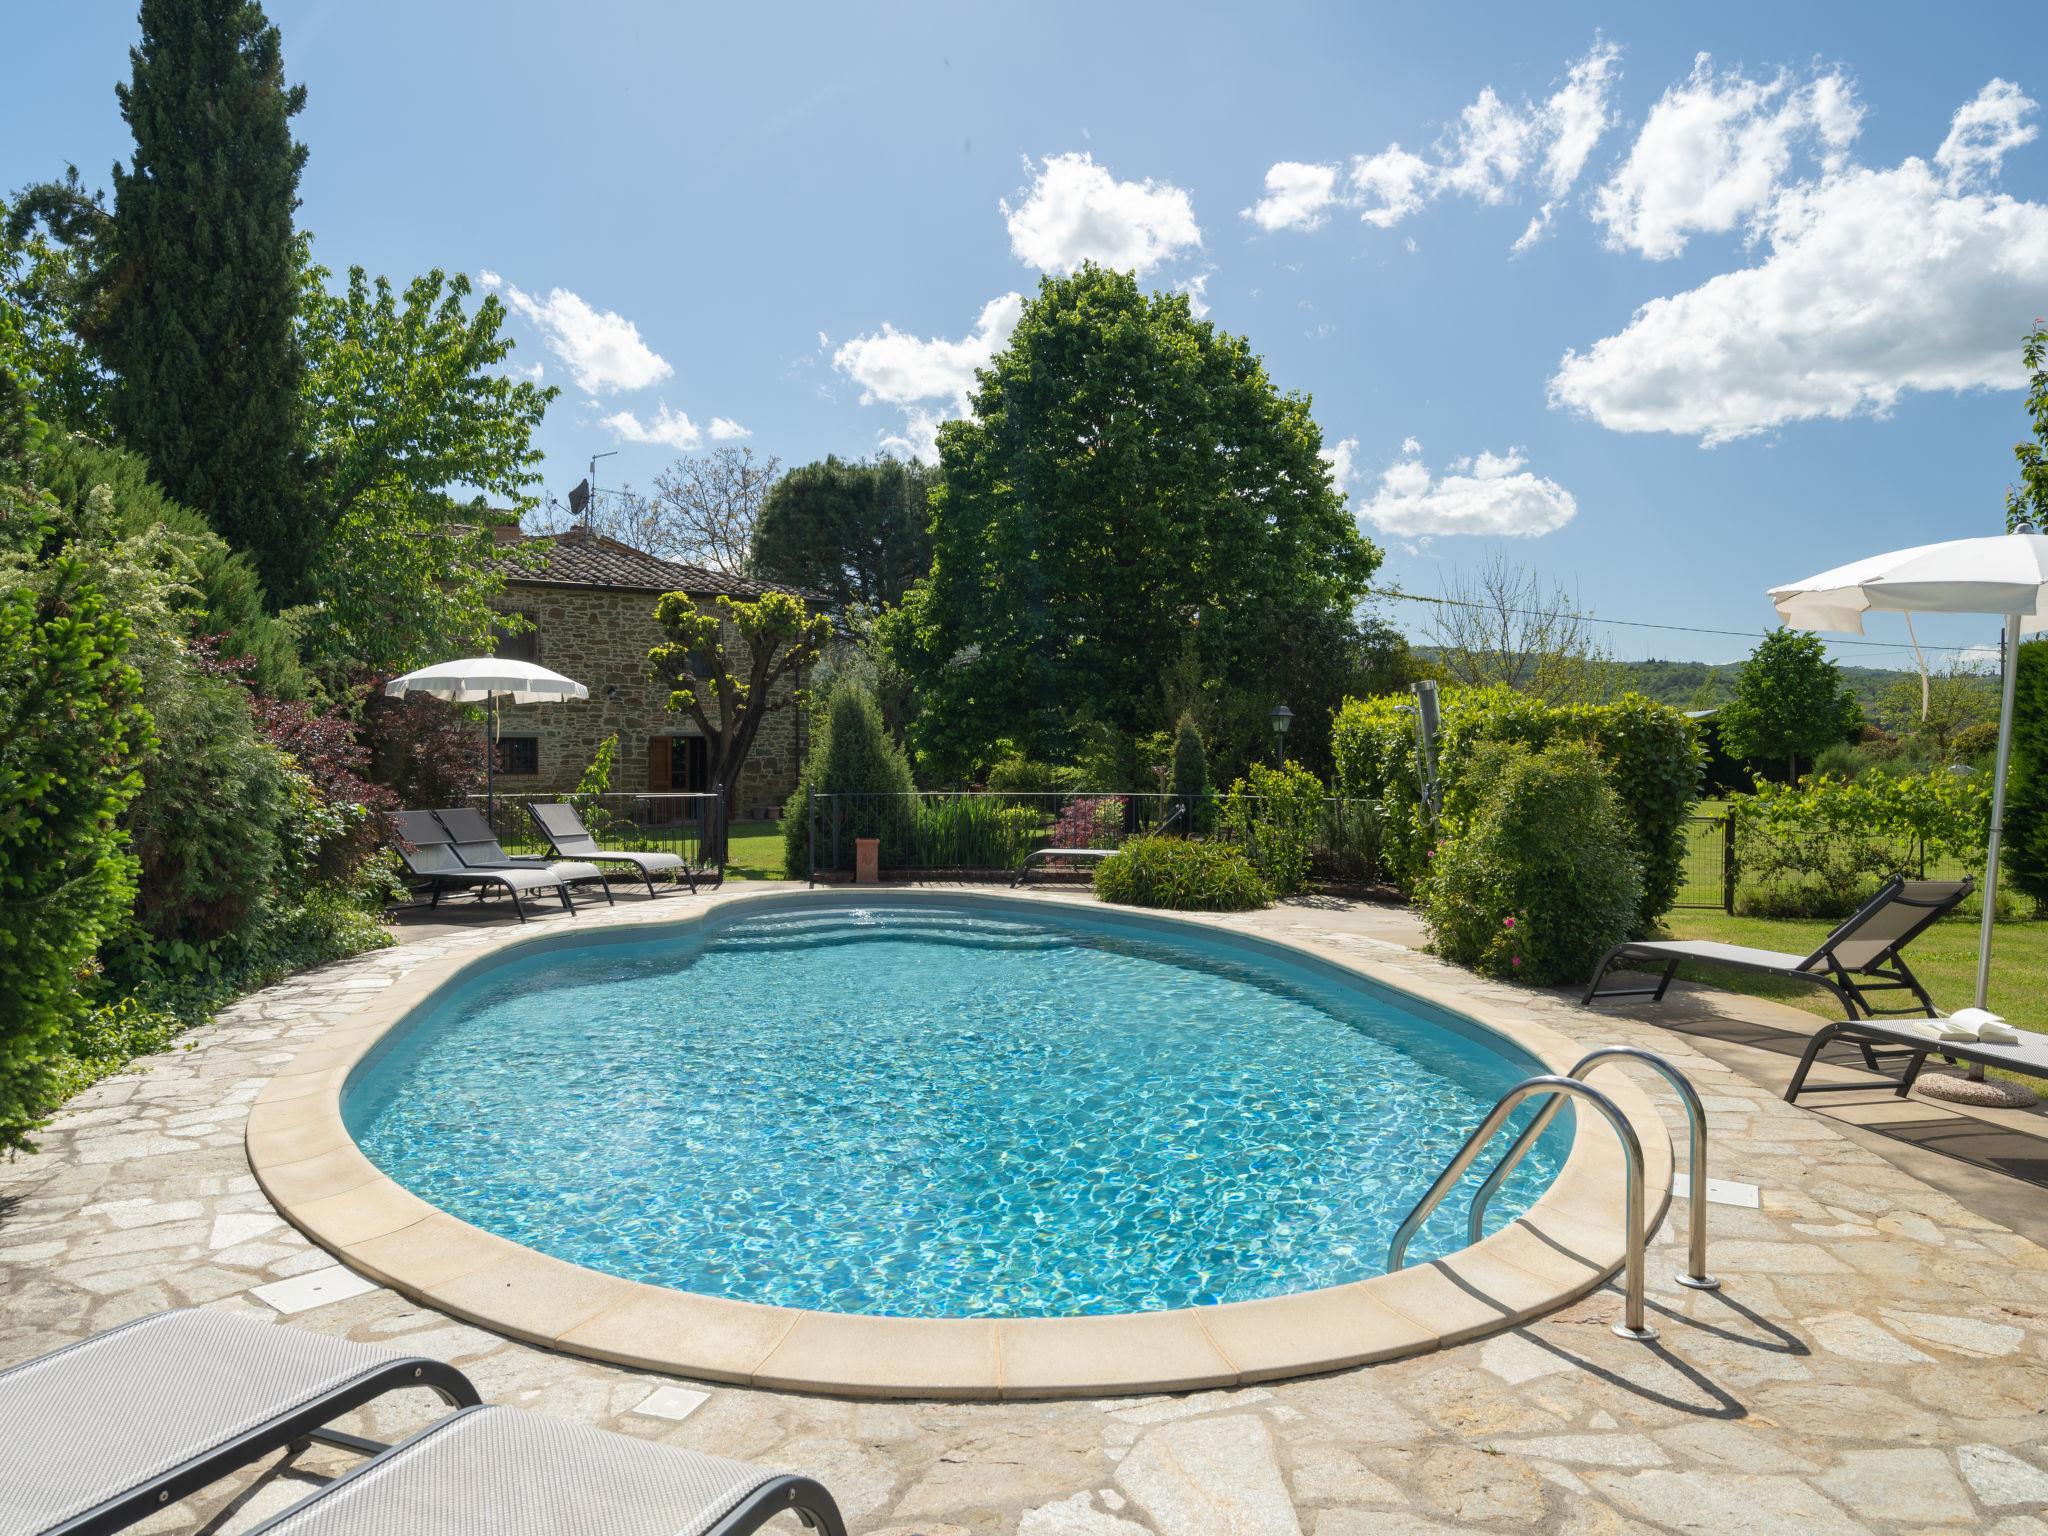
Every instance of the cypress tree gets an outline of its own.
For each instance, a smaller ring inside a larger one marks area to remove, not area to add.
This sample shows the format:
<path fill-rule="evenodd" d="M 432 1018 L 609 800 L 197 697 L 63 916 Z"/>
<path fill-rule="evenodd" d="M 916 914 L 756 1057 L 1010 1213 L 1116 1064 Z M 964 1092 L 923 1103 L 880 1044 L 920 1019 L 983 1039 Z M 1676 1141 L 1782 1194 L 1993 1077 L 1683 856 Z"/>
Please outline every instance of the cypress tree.
<path fill-rule="evenodd" d="M 302 594 L 306 557 L 319 531 L 311 514 L 300 390 L 305 369 L 295 329 L 300 271 L 293 221 L 305 148 L 293 140 L 289 119 L 304 106 L 304 89 L 284 83 L 279 34 L 253 0 L 141 0 L 141 43 L 131 51 L 132 81 L 116 90 L 136 145 L 132 169 L 114 168 L 114 208 L 100 337 L 102 357 L 117 379 L 110 404 L 115 427 L 173 499 L 200 510 L 231 544 L 248 552 L 274 603 L 289 603 Z"/>

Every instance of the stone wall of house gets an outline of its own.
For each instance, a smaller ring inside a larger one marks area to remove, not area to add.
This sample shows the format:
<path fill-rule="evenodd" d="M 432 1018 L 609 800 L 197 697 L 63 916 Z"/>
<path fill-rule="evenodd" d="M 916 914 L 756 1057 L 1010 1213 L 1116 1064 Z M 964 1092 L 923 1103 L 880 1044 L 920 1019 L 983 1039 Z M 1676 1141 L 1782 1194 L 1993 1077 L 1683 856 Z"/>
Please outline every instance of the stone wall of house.
<path fill-rule="evenodd" d="M 534 622 L 534 660 L 587 686 L 590 696 L 586 702 L 501 707 L 500 736 L 537 738 L 537 773 L 498 776 L 504 790 L 554 792 L 572 789 L 606 735 L 619 736 L 611 787 L 616 791 L 648 790 L 650 737 L 693 737 L 701 734 L 689 716 L 667 710 L 667 689 L 650 678 L 647 653 L 665 638 L 653 615 L 656 593 L 613 589 L 521 583 L 508 586 L 496 602 L 498 609 L 524 614 Z M 785 679 L 773 695 L 783 704 L 765 719 L 753 743 L 732 803 L 735 820 L 778 815 L 798 779 L 808 739 L 803 712 L 787 702 L 793 684 Z M 706 599 L 699 606 L 709 613 L 714 605 Z"/>

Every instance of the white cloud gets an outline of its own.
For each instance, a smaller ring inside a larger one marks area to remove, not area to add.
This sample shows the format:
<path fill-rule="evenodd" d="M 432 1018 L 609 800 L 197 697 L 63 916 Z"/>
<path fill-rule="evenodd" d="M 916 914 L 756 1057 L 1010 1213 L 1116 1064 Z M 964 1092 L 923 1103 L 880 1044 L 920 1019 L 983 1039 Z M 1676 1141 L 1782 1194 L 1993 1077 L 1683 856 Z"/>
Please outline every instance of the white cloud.
<path fill-rule="evenodd" d="M 1320 450 L 1320 457 L 1329 465 L 1332 482 L 1341 494 L 1345 494 L 1357 478 L 1356 453 L 1359 440 L 1355 437 L 1348 437 Z"/>
<path fill-rule="evenodd" d="M 1206 295 L 1206 288 L 1212 273 L 1205 272 L 1190 277 L 1175 285 L 1175 290 L 1188 296 L 1190 315 L 1196 319 L 1205 318 L 1211 311 Z"/>
<path fill-rule="evenodd" d="M 1420 209 L 1434 191 L 1435 169 L 1424 159 L 1401 149 L 1397 142 L 1374 156 L 1354 158 L 1347 181 L 1362 221 L 1379 228 L 1389 228 Z"/>
<path fill-rule="evenodd" d="M 615 312 L 597 310 L 575 293 L 559 288 L 551 289 L 545 299 L 535 298 L 487 268 L 478 273 L 482 287 L 503 291 L 508 306 L 537 328 L 549 349 L 568 366 L 577 385 L 589 394 L 644 388 L 670 377 L 674 369 L 643 342 L 634 323 Z"/>
<path fill-rule="evenodd" d="M 1492 205 L 1502 202 L 1527 165 L 1537 130 L 1534 117 L 1504 104 L 1490 86 L 1462 110 L 1450 153 L 1437 173 L 1440 186 Z"/>
<path fill-rule="evenodd" d="M 1256 204 L 1241 213 L 1267 231 L 1316 228 L 1324 222 L 1329 206 L 1336 201 L 1337 166 L 1291 162 L 1278 162 L 1266 172 L 1264 194 Z"/>
<path fill-rule="evenodd" d="M 2019 387 L 2024 377 L 2013 342 L 2048 290 L 2048 205 L 1978 190 L 1960 190 L 1931 164 L 1911 156 L 1891 170 L 1852 166 L 1780 189 L 1756 223 L 1769 254 L 1759 263 L 1641 307 L 1622 331 L 1564 356 L 1550 383 L 1550 400 L 1620 432 L 1666 431 L 1718 443 L 1799 420 L 1885 413 L 1904 392 Z M 1989 90 L 1958 113 L 1946 146 L 2000 143 L 1998 129 L 1986 138 L 1972 116 L 1990 96 L 2011 124 L 2034 105 Z M 1951 165 L 1979 174 L 1996 160 L 1966 148 L 1950 152 Z"/>
<path fill-rule="evenodd" d="M 1023 262 L 1054 275 L 1069 273 L 1086 261 L 1143 275 L 1172 257 L 1202 244 L 1189 193 L 1166 182 L 1118 181 L 1086 152 L 1051 156 L 1031 170 L 1032 179 L 1015 208 L 1003 201 L 1013 252 Z"/>
<path fill-rule="evenodd" d="M 1560 529 L 1577 514 L 1576 499 L 1558 483 L 1527 471 L 1525 455 L 1517 448 L 1500 455 L 1483 451 L 1475 459 L 1454 461 L 1451 473 L 1434 476 L 1419 456 L 1419 445 L 1412 437 L 1403 441 L 1403 456 L 1383 472 L 1373 497 L 1358 504 L 1361 515 L 1389 534 L 1408 538 L 1459 534 L 1504 537 L 1536 537 Z"/>
<path fill-rule="evenodd" d="M 1955 659 L 1958 666 L 1973 670 L 1987 670 L 1996 671 L 2002 668 L 2003 660 L 2000 647 L 1989 644 L 1978 644 L 1962 648 L 1956 654 Z"/>
<path fill-rule="evenodd" d="M 710 437 L 716 441 L 728 441 L 742 439 L 752 436 L 751 430 L 728 418 L 714 416 L 707 429 Z"/>
<path fill-rule="evenodd" d="M 977 369 L 985 366 L 1007 341 L 1020 318 L 1025 302 L 1022 295 L 1012 291 L 985 304 L 970 335 L 960 340 L 926 339 L 900 332 L 886 322 L 879 332 L 856 337 L 840 345 L 833 355 L 833 364 L 862 387 L 862 403 L 883 402 L 905 405 L 935 399 L 951 400 L 956 415 L 965 412 Z"/>
<path fill-rule="evenodd" d="M 1376 154 L 1354 156 L 1340 179 L 1337 165 L 1282 161 L 1266 172 L 1264 196 L 1243 214 L 1267 230 L 1311 230 L 1323 224 L 1332 206 L 1355 210 L 1362 221 L 1381 229 L 1392 228 L 1447 191 L 1490 204 L 1503 203 L 1527 182 L 1539 186 L 1547 199 L 1514 248 L 1524 250 L 1550 226 L 1557 205 L 1571 190 L 1613 118 L 1609 100 L 1620 49 L 1597 35 L 1587 54 L 1569 64 L 1564 83 L 1540 104 L 1511 105 L 1492 86 L 1483 87 L 1426 157 L 1392 143 Z"/>
<path fill-rule="evenodd" d="M 879 332 L 858 336 L 842 344 L 833 354 L 834 366 L 862 387 L 861 403 L 884 402 L 907 407 L 904 433 L 882 437 L 883 449 L 930 461 L 936 458 L 935 433 L 942 419 L 967 414 L 976 374 L 1006 344 L 1020 317 L 1025 303 L 1022 295 L 1012 291 L 985 304 L 970 335 L 959 340 L 917 338 L 885 324 Z M 937 409 L 926 402 L 943 402 Z"/>
<path fill-rule="evenodd" d="M 1687 81 L 1668 88 L 1651 110 L 1626 159 L 1597 194 L 1592 217 L 1606 228 L 1607 245 L 1662 260 L 1680 255 L 1692 233 L 1726 233 L 1766 212 L 1800 147 L 1816 147 L 1825 165 L 1839 166 L 1861 123 L 1851 84 L 1837 71 L 1797 88 L 1783 71 L 1768 81 L 1751 80 L 1739 71 L 1718 77 L 1708 54 L 1699 54 Z"/>
<path fill-rule="evenodd" d="M 602 418 L 600 423 L 609 429 L 621 440 L 636 443 L 668 446 L 679 451 L 691 451 L 700 444 L 701 430 L 682 412 L 672 411 L 663 403 L 646 423 L 631 411 L 624 410 Z"/>
<path fill-rule="evenodd" d="M 1975 180 L 1995 177 L 2006 153 L 2035 139 L 2038 128 L 2023 121 L 2037 106 L 2015 84 L 1994 77 L 1975 98 L 1955 112 L 1949 132 L 1934 156 L 1952 186 L 1961 186 Z"/>

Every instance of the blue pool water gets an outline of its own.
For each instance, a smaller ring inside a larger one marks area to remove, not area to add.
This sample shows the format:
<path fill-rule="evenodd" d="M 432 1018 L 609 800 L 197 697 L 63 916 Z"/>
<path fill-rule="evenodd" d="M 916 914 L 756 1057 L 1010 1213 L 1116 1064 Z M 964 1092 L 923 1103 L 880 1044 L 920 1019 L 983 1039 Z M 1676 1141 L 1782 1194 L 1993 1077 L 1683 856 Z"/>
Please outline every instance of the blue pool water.
<path fill-rule="evenodd" d="M 1499 1093 L 1536 1064 L 1499 1038 L 1283 952 L 1163 927 L 991 902 L 850 904 L 830 897 L 720 915 L 692 932 L 531 953 L 470 978 L 390 1035 L 348 1084 L 343 1116 L 371 1161 L 428 1201 L 473 1224 L 566 1260 L 635 1280 L 767 1304 L 871 1314 L 998 1317 L 1110 1313 L 1241 1301 L 1381 1274 L 1393 1228 Z M 1555 1175 L 1569 1138 L 1567 1112 L 1496 1199 L 1494 1224 L 1526 1208 Z M 1417 1259 L 1462 1245 L 1465 1199 L 1454 1194 L 1414 1246 Z"/>

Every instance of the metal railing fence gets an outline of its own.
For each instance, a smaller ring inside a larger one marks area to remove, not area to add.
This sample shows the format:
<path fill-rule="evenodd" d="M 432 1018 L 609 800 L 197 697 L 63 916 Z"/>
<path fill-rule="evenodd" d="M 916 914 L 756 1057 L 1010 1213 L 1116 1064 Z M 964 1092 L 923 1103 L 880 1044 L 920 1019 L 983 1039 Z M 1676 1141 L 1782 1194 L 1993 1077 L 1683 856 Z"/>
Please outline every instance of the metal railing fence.
<path fill-rule="evenodd" d="M 1012 874 L 1033 851 L 1050 848 L 1101 849 L 1117 848 L 1130 838 L 1164 828 L 1165 835 L 1237 840 L 1222 811 L 1227 796 L 1184 797 L 1157 791 L 1013 792 L 991 791 L 918 791 L 882 794 L 830 793 L 811 795 L 806 806 L 809 880 L 846 878 L 854 872 L 858 839 L 876 838 L 881 870 L 895 874 L 955 875 L 961 878 Z M 1379 803 L 1325 797 L 1311 841 L 1311 877 L 1319 883 L 1364 886 L 1379 880 Z M 1246 797 L 1254 836 L 1260 815 L 1259 797 Z"/>
<path fill-rule="evenodd" d="M 560 792 L 498 792 L 492 797 L 471 795 L 467 802 L 485 814 L 501 844 L 512 854 L 542 854 L 548 848 L 526 806 L 530 804 L 571 803 L 600 846 L 634 851 L 675 853 L 695 871 L 723 866 L 723 797 L 716 792 L 610 792 L 594 796 Z"/>

